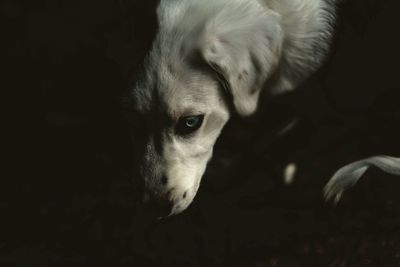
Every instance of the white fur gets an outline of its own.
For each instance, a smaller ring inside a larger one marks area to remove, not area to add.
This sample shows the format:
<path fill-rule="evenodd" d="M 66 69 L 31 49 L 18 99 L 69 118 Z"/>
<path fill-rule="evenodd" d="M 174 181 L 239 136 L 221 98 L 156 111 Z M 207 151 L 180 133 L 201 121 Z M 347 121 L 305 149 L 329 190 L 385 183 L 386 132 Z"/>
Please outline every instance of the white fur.
<path fill-rule="evenodd" d="M 336 204 L 340 200 L 344 191 L 355 185 L 364 173 L 371 167 L 376 167 L 390 174 L 396 175 L 400 175 L 400 158 L 392 157 L 384 155 L 378 155 L 351 163 L 339 169 L 333 176 L 327 184 L 324 189 L 324 195 L 327 200 L 333 200 Z"/>
<path fill-rule="evenodd" d="M 159 29 L 151 50 L 145 60 L 143 74 L 130 92 L 131 105 L 147 122 L 146 139 L 139 164 L 146 191 L 149 195 L 172 203 L 171 214 L 178 213 L 186 209 L 193 199 L 197 191 L 206 166 L 211 157 L 214 144 L 230 115 L 230 105 L 241 117 L 253 114 L 258 106 L 261 95 L 269 96 L 293 89 L 311 73 L 321 65 L 328 49 L 331 36 L 334 16 L 333 0 L 161 0 L 157 11 L 159 22 Z M 194 135 L 187 137 L 178 136 L 173 129 L 182 116 L 204 114 L 204 123 Z M 167 184 L 160 183 L 162 177 L 167 177 Z"/>

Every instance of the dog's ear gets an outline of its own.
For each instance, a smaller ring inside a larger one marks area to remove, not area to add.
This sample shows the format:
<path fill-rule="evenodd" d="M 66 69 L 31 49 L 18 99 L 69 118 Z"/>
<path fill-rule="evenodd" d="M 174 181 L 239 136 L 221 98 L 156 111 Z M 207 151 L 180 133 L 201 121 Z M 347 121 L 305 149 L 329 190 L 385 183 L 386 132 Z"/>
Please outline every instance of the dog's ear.
<path fill-rule="evenodd" d="M 220 13 L 212 20 L 207 23 L 204 29 L 200 50 L 203 58 L 210 67 L 216 71 L 220 79 L 233 98 L 233 105 L 239 115 L 244 116 L 251 115 L 256 110 L 260 93 L 266 81 L 276 67 L 280 57 L 282 41 L 282 31 L 280 25 L 280 18 L 278 14 L 262 7 L 255 8 L 250 6 L 245 6 L 241 10 L 228 10 L 229 14 Z"/>

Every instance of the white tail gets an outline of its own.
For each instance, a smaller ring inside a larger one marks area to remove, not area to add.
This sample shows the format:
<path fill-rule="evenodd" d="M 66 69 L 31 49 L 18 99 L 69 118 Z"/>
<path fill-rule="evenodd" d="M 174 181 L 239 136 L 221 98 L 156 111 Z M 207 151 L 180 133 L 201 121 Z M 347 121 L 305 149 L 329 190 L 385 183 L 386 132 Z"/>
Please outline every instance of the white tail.
<path fill-rule="evenodd" d="M 341 168 L 337 171 L 326 185 L 324 189 L 324 196 L 326 200 L 332 200 L 336 203 L 339 201 L 344 191 L 348 189 L 356 183 L 367 170 L 371 166 L 377 167 L 385 172 L 395 175 L 400 175 L 400 158 L 397 158 L 384 155 L 379 156 L 375 156 L 354 162 L 347 165 Z"/>

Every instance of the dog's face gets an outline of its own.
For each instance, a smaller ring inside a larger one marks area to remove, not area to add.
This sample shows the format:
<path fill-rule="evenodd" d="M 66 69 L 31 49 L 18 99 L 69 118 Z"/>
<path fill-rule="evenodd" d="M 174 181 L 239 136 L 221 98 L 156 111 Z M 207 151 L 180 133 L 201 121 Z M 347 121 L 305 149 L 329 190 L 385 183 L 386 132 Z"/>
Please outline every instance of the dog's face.
<path fill-rule="evenodd" d="M 134 122 L 133 135 L 137 136 L 135 143 L 137 147 L 137 179 L 143 186 L 143 200 L 153 203 L 162 210 L 161 215 L 177 214 L 187 208 L 195 196 L 208 161 L 211 157 L 215 142 L 227 120 L 231 110 L 243 116 L 251 115 L 256 109 L 260 92 L 266 81 L 275 70 L 279 60 L 282 37 L 278 14 L 260 5 L 258 1 L 229 0 L 229 4 L 222 0 L 205 0 L 201 1 L 181 0 L 162 1 L 158 9 L 159 29 L 151 50 L 144 63 L 142 73 L 130 90 L 127 99 L 133 114 L 129 115 Z"/>
<path fill-rule="evenodd" d="M 200 181 L 213 150 L 213 145 L 229 117 L 228 109 L 219 84 L 208 71 L 201 68 L 196 68 L 182 62 L 178 63 L 156 61 L 151 68 L 148 64 L 149 70 L 142 81 L 137 83 L 131 96 L 131 106 L 135 110 L 129 115 L 133 120 L 133 134 L 135 138 L 137 156 L 138 176 L 144 188 L 144 201 L 152 203 L 154 208 L 158 208 L 159 215 L 166 215 L 179 213 L 191 203 L 199 187 Z"/>

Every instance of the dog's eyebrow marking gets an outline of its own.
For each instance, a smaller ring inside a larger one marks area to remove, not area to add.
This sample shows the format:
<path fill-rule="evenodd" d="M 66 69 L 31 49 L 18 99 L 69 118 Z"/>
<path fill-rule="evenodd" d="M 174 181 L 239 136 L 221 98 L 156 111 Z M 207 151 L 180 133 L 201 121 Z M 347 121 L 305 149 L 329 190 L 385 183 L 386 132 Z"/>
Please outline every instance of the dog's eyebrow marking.
<path fill-rule="evenodd" d="M 185 116 L 190 115 L 200 115 L 205 113 L 205 110 L 196 109 L 192 108 L 185 108 L 187 109 L 183 109 L 180 113 L 180 114 Z"/>
<path fill-rule="evenodd" d="M 198 103 L 194 104 L 196 102 L 191 101 L 187 101 L 189 102 L 183 106 L 175 108 L 175 109 L 169 112 L 171 116 L 174 121 L 178 121 L 181 118 L 187 116 L 205 115 L 209 112 L 207 107 Z"/>

